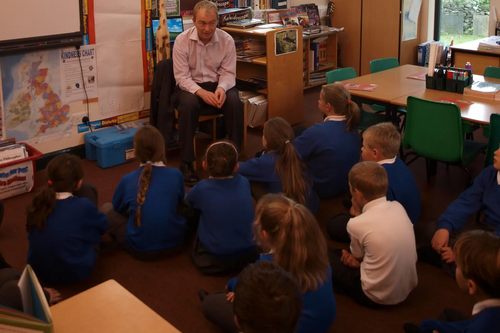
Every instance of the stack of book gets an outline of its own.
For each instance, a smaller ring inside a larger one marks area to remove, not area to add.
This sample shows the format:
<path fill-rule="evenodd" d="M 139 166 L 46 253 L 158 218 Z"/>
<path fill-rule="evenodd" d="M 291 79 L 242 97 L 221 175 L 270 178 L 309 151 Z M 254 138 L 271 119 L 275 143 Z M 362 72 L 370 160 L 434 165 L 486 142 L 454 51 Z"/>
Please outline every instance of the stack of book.
<path fill-rule="evenodd" d="M 478 50 L 496 53 L 500 53 L 500 36 L 490 36 L 490 37 L 478 43 Z"/>
<path fill-rule="evenodd" d="M 327 81 L 326 76 L 326 71 L 320 71 L 322 72 L 318 72 L 312 73 L 310 75 L 310 85 L 314 86 L 315 85 L 326 84 Z"/>
<path fill-rule="evenodd" d="M 14 161 L 23 159 L 29 156 L 29 155 L 24 144 L 18 144 L 14 141 L 2 141 L 0 144 L 0 164 L 8 163 Z"/>
<path fill-rule="evenodd" d="M 247 38 L 239 37 L 235 37 L 235 43 L 237 58 L 238 61 L 251 62 L 256 58 L 263 57 L 266 53 L 266 46 L 264 40 L 259 40 Z"/>
<path fill-rule="evenodd" d="M 263 23 L 262 20 L 258 19 L 247 19 L 249 20 L 231 21 L 227 22 L 227 27 L 234 28 L 244 29 L 254 27 Z"/>
<path fill-rule="evenodd" d="M 500 84 L 479 81 L 475 81 L 472 85 L 464 88 L 463 94 L 466 95 L 489 99 L 500 100 Z"/>

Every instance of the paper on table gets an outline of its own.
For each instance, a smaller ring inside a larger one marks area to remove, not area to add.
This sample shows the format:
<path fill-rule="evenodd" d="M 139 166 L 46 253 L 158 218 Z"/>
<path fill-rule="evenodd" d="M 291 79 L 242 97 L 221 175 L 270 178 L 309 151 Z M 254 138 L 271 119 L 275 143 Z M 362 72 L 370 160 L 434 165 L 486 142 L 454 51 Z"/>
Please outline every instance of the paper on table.
<path fill-rule="evenodd" d="M 96 44 L 110 43 L 114 43 L 122 41 L 133 41 L 142 39 L 141 18 L 141 1 L 105 0 L 94 0 L 94 7 L 95 28 Z"/>
<path fill-rule="evenodd" d="M 142 48 L 141 41 L 130 41 L 96 46 L 99 56 L 97 60 L 99 85 L 98 90 L 100 114 L 101 119 L 129 112 L 142 110 L 144 106 L 144 93 L 142 59 Z"/>
<path fill-rule="evenodd" d="M 413 0 L 410 7 L 408 19 L 413 22 L 416 23 L 417 23 L 420 10 L 422 2 L 421 0 Z"/>
<path fill-rule="evenodd" d="M 428 68 L 428 75 L 429 77 L 433 77 L 434 75 L 434 71 L 436 64 L 436 60 L 438 48 L 438 44 L 437 43 L 434 43 L 430 44 L 430 52 Z"/>

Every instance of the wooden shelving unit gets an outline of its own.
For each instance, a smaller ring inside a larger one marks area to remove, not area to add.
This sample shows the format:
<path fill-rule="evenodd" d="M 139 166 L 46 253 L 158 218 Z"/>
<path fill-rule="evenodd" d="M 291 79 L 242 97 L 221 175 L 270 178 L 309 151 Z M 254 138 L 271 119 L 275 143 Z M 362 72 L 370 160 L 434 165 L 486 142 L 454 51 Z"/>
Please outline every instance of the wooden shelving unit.
<path fill-rule="evenodd" d="M 336 69 L 338 65 L 337 53 L 338 35 L 340 33 L 336 32 L 325 31 L 318 34 L 315 34 L 303 37 L 304 40 L 303 45 L 304 46 L 303 51 L 304 60 L 303 63 L 303 89 L 306 89 L 318 86 L 325 83 L 311 83 L 310 79 L 310 74 L 324 71 L 325 72 Z M 310 60 L 309 57 L 310 43 L 314 40 L 321 37 L 329 37 L 326 41 L 326 63 L 331 64 L 325 66 L 320 63 L 318 70 L 310 70 L 309 65 Z"/>
<path fill-rule="evenodd" d="M 224 28 L 222 29 L 233 36 L 243 36 L 244 38 L 259 39 L 265 40 L 266 46 L 266 54 L 265 59 L 262 58 L 254 59 L 254 62 L 247 62 L 237 61 L 237 78 L 246 79 L 252 77 L 267 78 L 267 89 L 260 90 L 257 92 L 267 95 L 268 105 L 268 119 L 276 117 L 281 117 L 288 121 L 291 125 L 302 122 L 303 118 L 303 57 L 302 52 L 303 48 L 302 27 L 291 27 L 280 29 L 246 29 Z M 287 30 L 297 30 L 297 51 L 281 55 L 275 55 L 276 33 Z"/>

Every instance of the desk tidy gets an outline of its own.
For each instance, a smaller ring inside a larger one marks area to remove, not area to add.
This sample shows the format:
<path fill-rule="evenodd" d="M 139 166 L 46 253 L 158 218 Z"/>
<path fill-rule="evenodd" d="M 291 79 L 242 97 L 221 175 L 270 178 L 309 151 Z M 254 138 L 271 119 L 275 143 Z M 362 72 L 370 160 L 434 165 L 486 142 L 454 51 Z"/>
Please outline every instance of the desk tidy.
<path fill-rule="evenodd" d="M 434 70 L 434 76 L 430 76 L 426 75 L 426 89 L 433 89 L 442 91 L 455 92 L 461 94 L 464 92 L 464 88 L 472 84 L 473 80 L 472 71 L 471 69 L 458 68 L 441 66 L 436 66 Z"/>

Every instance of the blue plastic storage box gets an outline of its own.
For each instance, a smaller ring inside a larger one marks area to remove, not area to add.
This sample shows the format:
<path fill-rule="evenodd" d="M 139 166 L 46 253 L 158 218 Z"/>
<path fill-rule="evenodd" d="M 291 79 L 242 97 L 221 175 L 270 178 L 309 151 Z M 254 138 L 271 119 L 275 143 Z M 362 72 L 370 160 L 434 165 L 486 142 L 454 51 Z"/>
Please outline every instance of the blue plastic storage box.
<path fill-rule="evenodd" d="M 91 161 L 97 160 L 97 164 L 102 168 L 107 168 L 134 160 L 135 156 L 134 151 L 133 137 L 138 128 L 125 129 L 120 131 L 114 127 L 110 127 L 99 131 L 87 133 L 84 137 L 85 145 L 86 158 Z"/>

